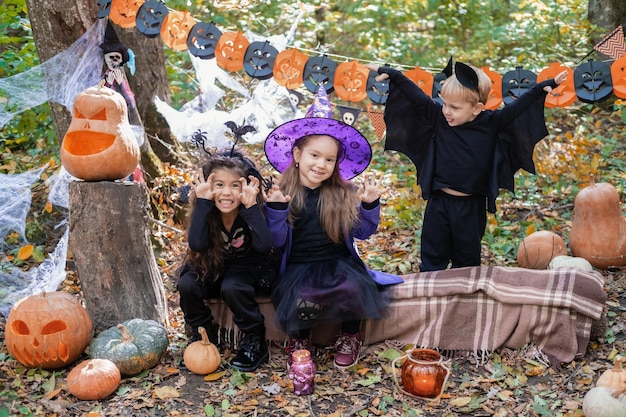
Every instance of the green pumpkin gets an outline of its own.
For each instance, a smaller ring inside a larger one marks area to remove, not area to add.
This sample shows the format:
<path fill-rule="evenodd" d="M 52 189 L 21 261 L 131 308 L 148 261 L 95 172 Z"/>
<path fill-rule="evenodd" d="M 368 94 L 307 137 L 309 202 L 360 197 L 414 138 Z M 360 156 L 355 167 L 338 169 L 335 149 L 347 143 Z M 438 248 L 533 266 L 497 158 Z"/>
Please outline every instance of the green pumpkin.
<path fill-rule="evenodd" d="M 90 354 L 91 358 L 107 359 L 114 362 L 123 376 L 133 376 L 146 369 L 150 369 L 159 363 L 161 357 L 169 345 L 166 329 L 154 320 L 132 319 L 104 331 L 91 341 L 90 348 Z"/>

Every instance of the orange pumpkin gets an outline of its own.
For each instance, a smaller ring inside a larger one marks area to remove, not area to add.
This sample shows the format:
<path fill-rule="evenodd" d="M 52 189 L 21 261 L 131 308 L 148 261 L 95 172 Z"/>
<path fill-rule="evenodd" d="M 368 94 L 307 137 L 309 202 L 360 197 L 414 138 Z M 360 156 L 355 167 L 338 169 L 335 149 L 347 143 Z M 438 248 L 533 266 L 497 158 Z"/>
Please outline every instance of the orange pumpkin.
<path fill-rule="evenodd" d="M 203 339 L 190 343 L 183 353 L 183 359 L 187 368 L 192 372 L 199 375 L 206 375 L 215 371 L 219 366 L 221 362 L 221 357 L 218 349 L 209 339 L 205 329 L 199 326 L 198 331 Z"/>
<path fill-rule="evenodd" d="M 107 359 L 90 359 L 82 362 L 75 367 L 68 373 L 67 380 L 67 384 L 69 392 L 80 400 L 88 401 L 93 400 L 99 400 L 107 397 L 117 390 L 121 381 L 121 374 L 115 363 Z"/>
<path fill-rule="evenodd" d="M 404 72 L 404 75 L 416 83 L 428 96 L 432 96 L 433 87 L 434 81 L 434 77 L 431 73 L 420 68 L 417 65 L 415 68 Z"/>
<path fill-rule="evenodd" d="M 164 43 L 173 50 L 184 51 L 188 49 L 187 40 L 191 28 L 195 25 L 196 21 L 192 15 L 188 11 L 182 12 L 173 10 L 169 12 L 165 17 L 161 25 L 160 36 Z"/>
<path fill-rule="evenodd" d="M 308 56 L 296 49 L 287 49 L 280 52 L 276 57 L 273 71 L 274 77 L 274 81 L 280 85 L 288 89 L 294 89 L 303 84 L 303 74 L 304 68 L 308 59 Z"/>
<path fill-rule="evenodd" d="M 222 34 L 218 41 L 215 54 L 216 62 L 219 67 L 228 71 L 234 72 L 243 69 L 245 53 L 250 43 L 243 34 L 244 33 L 237 31 L 239 32 L 226 32 Z"/>
<path fill-rule="evenodd" d="M 109 13 L 109 17 L 112 22 L 123 28 L 131 28 L 136 26 L 136 19 L 138 11 L 141 6 L 146 0 L 112 0 Z"/>
<path fill-rule="evenodd" d="M 591 175 L 589 185 L 579 191 L 574 200 L 574 214 L 569 239 L 570 247 L 573 255 L 587 259 L 595 268 L 603 269 L 626 266 L 626 219 L 622 216 L 619 194 L 614 186 L 608 183 L 596 183 L 594 177 Z"/>
<path fill-rule="evenodd" d="M 483 70 L 492 82 L 491 88 L 488 97 L 487 103 L 485 103 L 484 108 L 488 110 L 493 110 L 498 108 L 502 102 L 502 76 L 497 72 L 492 70 L 488 67 L 482 67 L 481 69 Z"/>
<path fill-rule="evenodd" d="M 76 96 L 73 108 L 73 117 L 62 144 L 60 155 L 62 164 L 69 173 L 75 177 L 89 181 L 96 181 L 115 180 L 124 178 L 131 174 L 137 166 L 140 154 L 138 145 L 131 127 L 128 121 L 127 111 L 127 105 L 122 95 L 109 88 L 96 86 L 88 88 Z"/>
<path fill-rule="evenodd" d="M 517 258 L 518 265 L 523 268 L 536 269 L 547 269 L 552 259 L 557 256 L 562 255 L 567 255 L 567 248 L 563 238 L 551 231 L 537 231 L 526 237 L 518 247 Z"/>
<path fill-rule="evenodd" d="M 554 77 L 564 70 L 568 70 L 568 76 L 566 80 L 546 95 L 545 106 L 550 108 L 559 107 L 566 107 L 573 103 L 577 98 L 574 83 L 573 71 L 559 63 L 552 63 L 549 67 L 543 70 L 538 74 L 537 79 L 538 83 Z"/>
<path fill-rule="evenodd" d="M 340 99 L 353 102 L 363 101 L 367 96 L 367 83 L 370 70 L 364 65 L 355 60 L 339 64 L 335 72 L 334 83 L 335 92 Z"/>
<path fill-rule="evenodd" d="M 6 322 L 5 335 L 7 349 L 12 356 L 25 366 L 34 368 L 39 367 L 46 369 L 57 369 L 72 363 L 81 355 L 91 340 L 93 332 L 92 320 L 86 310 L 75 296 L 65 292 L 44 293 L 37 295 L 32 295 L 22 299 L 15 304 L 10 312 Z"/>
<path fill-rule="evenodd" d="M 611 66 L 611 76 L 613 83 L 613 92 L 617 97 L 622 98 L 626 98 L 626 54 L 623 54 L 619 59 L 615 60 Z"/>

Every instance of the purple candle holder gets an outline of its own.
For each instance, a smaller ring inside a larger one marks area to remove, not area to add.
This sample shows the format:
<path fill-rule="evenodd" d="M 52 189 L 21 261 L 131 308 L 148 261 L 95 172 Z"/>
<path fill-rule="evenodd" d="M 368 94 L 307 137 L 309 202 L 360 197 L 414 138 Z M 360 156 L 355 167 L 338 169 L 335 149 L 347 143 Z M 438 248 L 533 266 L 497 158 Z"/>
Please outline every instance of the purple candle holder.
<path fill-rule="evenodd" d="M 316 372 L 316 367 L 308 350 L 303 349 L 292 352 L 292 356 L 293 362 L 289 371 L 289 378 L 293 380 L 294 392 L 297 395 L 311 395 L 314 391 L 314 379 Z"/>

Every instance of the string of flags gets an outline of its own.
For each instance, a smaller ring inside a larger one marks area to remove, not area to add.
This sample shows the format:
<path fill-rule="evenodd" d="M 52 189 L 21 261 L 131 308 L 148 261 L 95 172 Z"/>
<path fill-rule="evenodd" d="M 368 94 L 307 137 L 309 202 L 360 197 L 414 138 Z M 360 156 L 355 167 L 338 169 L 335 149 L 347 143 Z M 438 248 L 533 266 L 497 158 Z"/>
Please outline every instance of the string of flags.
<path fill-rule="evenodd" d="M 315 94 L 319 86 L 323 86 L 328 94 L 335 93 L 338 98 L 347 102 L 360 102 L 368 98 L 367 112 L 375 128 L 381 126 L 382 112 L 373 109 L 371 105 L 385 105 L 389 89 L 388 80 L 376 81 L 376 75 L 357 59 L 349 58 L 344 62 L 339 63 L 326 54 L 310 55 L 296 48 L 287 48 L 279 52 L 268 40 L 250 42 L 241 31 L 224 32 L 212 22 L 199 21 L 186 11 L 169 10 L 161 0 L 98 0 L 98 18 L 106 18 L 122 28 L 135 28 L 148 37 L 160 37 L 165 44 L 173 50 L 186 51 L 202 59 L 215 59 L 218 66 L 227 71 L 234 72 L 244 70 L 250 77 L 262 80 L 274 77 L 275 82 L 293 91 L 302 86 Z M 520 66 L 501 75 L 487 67 L 483 68 L 492 81 L 492 89 L 486 109 L 494 109 L 513 100 L 536 84 L 566 69 L 571 73 L 567 80 L 551 92 L 546 99 L 546 107 L 567 107 L 577 100 L 589 103 L 601 102 L 614 95 L 620 98 L 626 98 L 626 47 L 624 39 L 624 25 L 620 25 L 595 46 L 593 51 L 597 51 L 614 58 L 613 64 L 591 59 L 579 65 L 573 70 L 557 62 L 544 69 L 537 74 Z M 404 73 L 436 100 L 446 76 L 416 66 Z M 356 121 L 359 110 L 343 105 L 340 109 L 343 121 Z"/>

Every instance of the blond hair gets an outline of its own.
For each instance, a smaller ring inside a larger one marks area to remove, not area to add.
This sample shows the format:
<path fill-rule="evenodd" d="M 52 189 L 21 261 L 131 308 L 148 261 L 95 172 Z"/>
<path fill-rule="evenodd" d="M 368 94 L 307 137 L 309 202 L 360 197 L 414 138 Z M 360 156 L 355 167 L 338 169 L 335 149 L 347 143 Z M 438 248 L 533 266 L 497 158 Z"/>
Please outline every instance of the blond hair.
<path fill-rule="evenodd" d="M 445 80 L 440 93 L 442 97 L 444 96 L 458 98 L 475 106 L 479 102 L 485 104 L 488 100 L 492 84 L 491 80 L 485 72 L 482 69 L 469 65 L 476 72 L 478 79 L 478 91 L 465 86 L 460 82 L 455 74 L 452 75 Z"/>
<path fill-rule="evenodd" d="M 343 148 L 338 140 L 339 151 L 334 170 L 330 178 L 323 181 L 320 191 L 320 197 L 317 209 L 319 214 L 322 227 L 332 241 L 338 243 L 351 234 L 359 219 L 359 202 L 354 185 L 349 181 L 344 180 L 339 173 L 339 162 L 342 158 Z M 300 180 L 299 171 L 293 159 L 291 163 L 284 172 L 280 180 L 280 188 L 284 195 L 290 195 L 292 199 L 289 206 L 289 223 L 293 225 L 294 221 L 300 216 L 305 205 L 306 196 L 304 187 Z M 301 150 L 313 139 L 320 135 L 310 135 L 299 139 L 294 146 Z"/>

